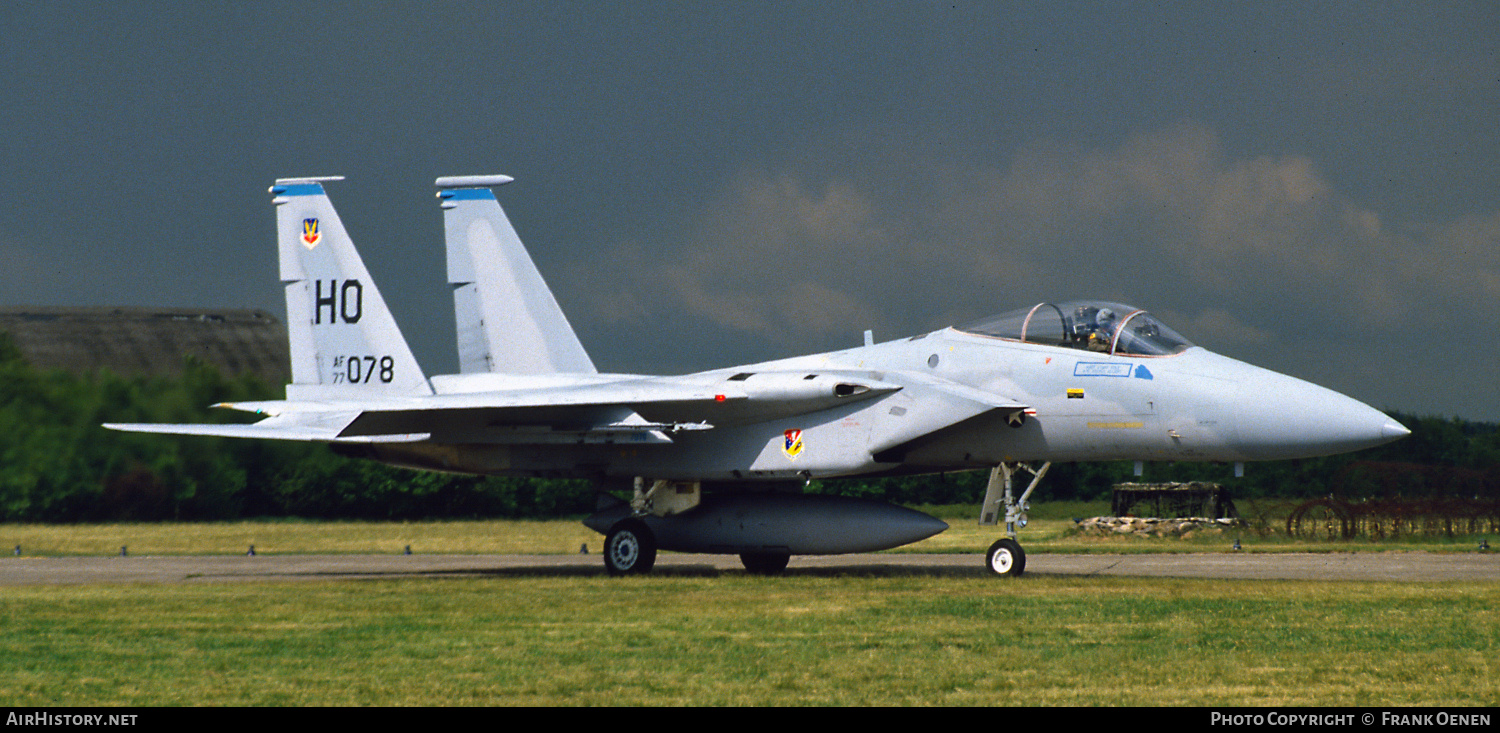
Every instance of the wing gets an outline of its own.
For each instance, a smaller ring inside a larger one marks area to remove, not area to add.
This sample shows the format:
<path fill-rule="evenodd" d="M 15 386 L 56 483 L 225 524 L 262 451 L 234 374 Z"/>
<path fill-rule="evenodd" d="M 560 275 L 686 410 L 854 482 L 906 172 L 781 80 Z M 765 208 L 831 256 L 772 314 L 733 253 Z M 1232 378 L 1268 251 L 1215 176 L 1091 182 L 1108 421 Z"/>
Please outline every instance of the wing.
<path fill-rule="evenodd" d="M 433 396 L 390 397 L 356 402 L 314 401 L 278 401 L 226 403 L 215 406 L 270 416 L 253 425 L 150 424 L 107 424 L 110 429 L 141 432 L 333 442 L 410 442 L 424 440 L 448 443 L 606 442 L 629 434 L 633 440 L 670 441 L 673 433 L 730 425 L 740 425 L 816 412 L 897 392 L 903 387 L 859 373 L 772 373 L 749 375 L 719 373 L 681 377 L 606 376 L 546 386 L 492 389 L 497 380 L 437 381 L 451 391 Z M 476 391 L 454 392 L 460 385 Z"/>

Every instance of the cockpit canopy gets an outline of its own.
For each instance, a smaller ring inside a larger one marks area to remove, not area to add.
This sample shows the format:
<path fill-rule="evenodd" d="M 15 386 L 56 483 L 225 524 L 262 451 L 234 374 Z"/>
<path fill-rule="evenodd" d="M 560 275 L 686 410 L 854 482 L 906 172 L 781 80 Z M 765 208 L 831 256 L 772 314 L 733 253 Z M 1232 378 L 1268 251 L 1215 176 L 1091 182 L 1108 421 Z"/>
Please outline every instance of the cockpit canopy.
<path fill-rule="evenodd" d="M 1145 311 L 1128 305 L 1099 301 L 1070 301 L 1058 303 L 1040 303 L 1030 308 L 1016 310 L 955 327 L 960 331 L 1010 340 L 1130 356 L 1168 356 L 1181 352 L 1194 345 Z"/>

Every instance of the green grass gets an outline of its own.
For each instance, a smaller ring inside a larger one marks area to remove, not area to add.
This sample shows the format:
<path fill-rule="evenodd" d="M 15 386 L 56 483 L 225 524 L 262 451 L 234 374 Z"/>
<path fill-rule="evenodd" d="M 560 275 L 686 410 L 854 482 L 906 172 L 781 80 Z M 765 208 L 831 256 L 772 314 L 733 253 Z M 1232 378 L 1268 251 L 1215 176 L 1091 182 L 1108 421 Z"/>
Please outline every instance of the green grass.
<path fill-rule="evenodd" d="M 581 544 L 588 543 L 595 552 L 603 538 L 574 519 L 566 520 L 498 520 L 398 522 L 349 521 L 327 522 L 269 520 L 210 523 L 125 523 L 68 525 L 0 524 L 0 550 L 11 550 L 19 544 L 25 556 L 114 555 L 125 545 L 131 555 L 187 555 L 244 554 L 252 544 L 258 553 L 305 554 L 400 554 L 409 545 L 416 554 L 576 554 Z"/>
<path fill-rule="evenodd" d="M 115 555 L 124 545 L 132 555 L 244 554 L 252 544 L 260 554 L 398 554 L 408 547 L 421 554 L 575 554 L 583 544 L 596 553 L 603 538 L 573 519 L 551 520 L 494 520 L 406 522 L 269 520 L 210 523 L 132 523 L 53 525 L 0 524 L 0 553 L 21 545 L 24 556 Z M 1249 530 L 1202 534 L 1189 538 L 1095 537 L 1075 534 L 1072 518 L 1108 514 L 1108 502 L 1053 502 L 1036 504 L 1020 537 L 1028 553 L 1227 552 L 1237 538 L 1248 552 L 1313 552 L 1378 550 L 1474 551 L 1482 535 L 1447 537 L 1418 536 L 1376 541 L 1365 538 L 1343 541 L 1298 540 L 1276 533 L 1263 536 Z M 977 505 L 915 507 L 949 522 L 950 529 L 934 537 L 893 551 L 923 553 L 980 553 L 1004 533 L 1001 527 L 979 527 Z"/>
<path fill-rule="evenodd" d="M 1003 583 L 987 577 L 752 576 L 731 572 L 707 576 L 670 574 L 628 579 L 522 574 L 472 578 L 321 582 L 5 587 L 0 601 L 0 706 L 67 705 L 1259 705 L 1500 705 L 1500 583 L 1365 583 L 1033 576 Z M 262 553 L 428 553 L 575 553 L 584 542 L 597 554 L 599 537 L 573 520 L 393 523 L 272 521 L 200 524 L 0 525 L 0 548 L 21 544 L 25 555 L 109 555 L 128 544 L 131 554 L 239 554 L 251 543 Z M 1022 536 L 1029 552 L 1225 551 L 1232 538 L 1158 539 L 1077 537 L 1069 517 L 1103 513 L 1092 507 L 1040 505 Z M 919 552 L 981 552 L 1001 531 L 976 525 L 974 507 L 923 508 L 948 520 L 954 529 L 906 549 Z M 1246 536 L 1247 550 L 1443 549 L 1442 543 L 1299 542 Z"/>
<path fill-rule="evenodd" d="M 708 705 L 1257 705 L 1412 706 L 1500 704 L 1500 584 L 1311 582 L 1037 577 L 1010 582 L 932 577 L 759 577 L 730 573 L 710 577 L 660 576 L 626 579 L 514 576 L 481 579 L 5 588 L 0 611 L 0 705 Z"/>

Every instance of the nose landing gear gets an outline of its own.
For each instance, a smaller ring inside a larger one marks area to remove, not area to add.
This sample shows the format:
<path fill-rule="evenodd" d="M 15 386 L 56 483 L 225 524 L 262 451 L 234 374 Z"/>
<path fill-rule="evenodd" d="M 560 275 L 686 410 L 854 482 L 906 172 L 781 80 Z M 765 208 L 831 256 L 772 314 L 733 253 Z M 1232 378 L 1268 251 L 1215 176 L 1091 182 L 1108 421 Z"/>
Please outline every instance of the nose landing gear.
<path fill-rule="evenodd" d="M 1028 523 L 1029 498 L 1050 467 L 1050 462 L 1046 462 L 1038 470 L 1022 463 L 1003 463 L 995 467 L 991 473 L 979 522 L 981 526 L 996 526 L 1002 505 L 1004 509 L 1004 521 L 1007 537 L 999 540 L 990 547 L 986 555 L 986 566 L 995 574 L 1002 577 L 1017 577 L 1023 574 L 1026 562 L 1025 554 L 1018 541 L 1018 529 Z M 1023 470 L 1034 476 L 1019 498 L 1014 495 L 1014 475 Z"/>

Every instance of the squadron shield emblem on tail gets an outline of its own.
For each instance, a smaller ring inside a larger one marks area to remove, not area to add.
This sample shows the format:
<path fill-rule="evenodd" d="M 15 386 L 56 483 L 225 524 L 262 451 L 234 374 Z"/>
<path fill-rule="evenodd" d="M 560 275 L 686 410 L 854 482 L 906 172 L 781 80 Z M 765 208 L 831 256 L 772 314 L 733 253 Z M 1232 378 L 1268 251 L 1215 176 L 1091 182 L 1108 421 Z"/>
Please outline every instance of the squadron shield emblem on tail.
<path fill-rule="evenodd" d="M 302 221 L 302 230 L 301 241 L 306 248 L 311 249 L 317 246 L 321 239 L 321 234 L 319 230 L 319 222 L 317 218 L 307 218 Z"/>

